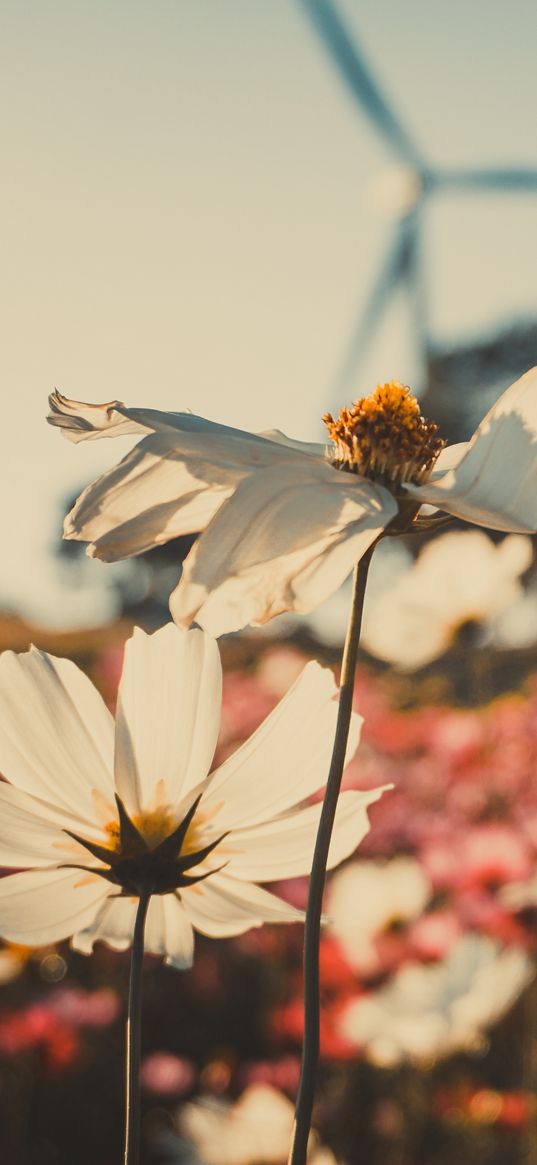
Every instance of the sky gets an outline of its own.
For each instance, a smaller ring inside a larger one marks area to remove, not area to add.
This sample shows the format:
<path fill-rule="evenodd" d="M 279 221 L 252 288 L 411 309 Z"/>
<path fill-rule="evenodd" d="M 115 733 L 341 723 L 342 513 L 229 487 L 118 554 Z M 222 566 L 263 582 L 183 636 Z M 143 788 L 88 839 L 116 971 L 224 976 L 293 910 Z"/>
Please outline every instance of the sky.
<path fill-rule="evenodd" d="M 346 402 L 334 400 L 334 385 L 350 333 L 394 226 L 379 194 L 395 161 L 349 95 L 298 0 L 34 0 L 0 0 L 0 96 L 3 177 L 0 249 L 2 266 L 0 372 L 2 411 L 0 445 L 2 564 L 0 572 L 0 603 L 46 624 L 92 623 L 102 608 L 102 564 L 94 563 L 95 592 L 65 592 L 50 550 L 58 533 L 62 501 L 129 449 L 128 441 L 71 446 L 44 422 L 47 395 L 55 386 L 71 398 L 190 410 L 252 430 L 275 427 L 308 439 L 321 436 L 321 414 Z M 434 165 L 537 165 L 535 136 L 537 7 L 531 1 L 454 0 L 449 7 L 436 0 L 339 0 L 387 97 Z M 424 253 L 434 334 L 446 344 L 537 308 L 537 195 L 439 196 L 427 216 Z M 386 379 L 413 379 L 412 337 L 396 309 L 360 370 L 355 396 Z"/>

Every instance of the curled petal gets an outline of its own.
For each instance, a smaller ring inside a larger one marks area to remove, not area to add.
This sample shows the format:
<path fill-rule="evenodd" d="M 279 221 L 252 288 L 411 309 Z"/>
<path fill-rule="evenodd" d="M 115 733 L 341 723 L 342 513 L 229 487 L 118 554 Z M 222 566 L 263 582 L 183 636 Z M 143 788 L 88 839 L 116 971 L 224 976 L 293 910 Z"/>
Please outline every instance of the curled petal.
<path fill-rule="evenodd" d="M 124 666 L 119 691 L 116 718 L 116 742 L 115 769 L 118 794 L 133 814 L 156 808 L 155 797 L 165 806 L 173 806 L 206 777 L 214 754 L 219 729 L 222 679 L 219 653 L 215 641 L 200 630 L 194 630 L 185 635 L 171 623 L 149 636 L 138 627 L 126 645 Z"/>
<path fill-rule="evenodd" d="M 537 531 L 537 367 L 527 373 L 510 387 L 488 413 L 476 431 L 463 457 L 443 476 L 422 486 L 406 486 L 407 491 L 422 501 L 468 521 L 497 530 L 518 533 Z"/>
<path fill-rule="evenodd" d="M 206 436 L 210 434 L 237 438 L 244 441 L 268 444 L 272 441 L 295 450 L 323 455 L 325 447 L 296 441 L 277 430 L 259 434 L 255 434 L 203 418 L 188 411 L 175 412 L 126 406 L 123 402 L 116 400 L 102 404 L 96 404 L 71 400 L 56 390 L 49 396 L 50 414 L 46 417 L 50 424 L 61 429 L 64 436 L 75 442 L 97 438 L 170 431 Z"/>
<path fill-rule="evenodd" d="M 306 613 L 319 604 L 341 584 L 355 563 L 382 532 L 397 512 L 397 504 L 385 488 L 339 472 L 315 459 L 305 457 L 303 463 L 266 469 L 243 481 L 216 514 L 186 560 L 182 577 L 170 600 L 171 615 L 180 626 L 188 626 L 194 618 L 214 635 L 237 630 L 249 623 L 260 625 L 288 609 Z"/>
<path fill-rule="evenodd" d="M 50 424 L 61 429 L 62 435 L 75 443 L 90 439 L 146 433 L 147 427 L 130 419 L 125 414 L 125 407 L 122 402 L 116 400 L 102 404 L 93 404 L 71 400 L 56 390 L 49 397 L 50 414 L 46 417 Z"/>

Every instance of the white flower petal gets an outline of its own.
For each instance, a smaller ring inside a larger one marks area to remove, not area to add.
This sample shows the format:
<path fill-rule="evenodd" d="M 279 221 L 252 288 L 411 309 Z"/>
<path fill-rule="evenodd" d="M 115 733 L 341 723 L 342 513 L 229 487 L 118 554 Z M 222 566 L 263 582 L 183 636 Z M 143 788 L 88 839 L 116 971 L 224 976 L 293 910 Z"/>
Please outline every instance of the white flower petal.
<path fill-rule="evenodd" d="M 158 433 L 147 437 L 125 456 L 121 462 L 92 482 L 81 494 L 65 522 L 64 537 L 89 541 L 92 556 L 111 561 L 138 554 L 179 535 L 202 530 L 244 474 L 245 469 L 209 461 L 206 449 L 196 450 L 187 458 L 182 448 L 178 450 L 176 434 Z"/>
<path fill-rule="evenodd" d="M 56 390 L 49 396 L 50 414 L 46 417 L 50 424 L 61 429 L 64 436 L 74 442 L 90 439 L 156 432 L 177 431 L 184 433 L 225 435 L 260 442 L 273 441 L 295 450 L 324 454 L 325 446 L 296 441 L 277 430 L 255 434 L 203 418 L 188 411 L 173 412 L 146 408 L 130 407 L 118 400 L 98 404 L 71 400 Z"/>
<path fill-rule="evenodd" d="M 435 463 L 430 479 L 431 482 L 435 482 L 439 478 L 443 477 L 447 471 L 456 468 L 467 451 L 469 445 L 468 441 L 447 446 L 442 449 Z"/>
<path fill-rule="evenodd" d="M 326 456 L 328 446 L 326 444 L 307 442 L 291 438 L 278 429 L 263 430 L 259 435 L 260 436 L 275 443 L 284 445 L 292 450 L 319 458 L 324 459 Z"/>
<path fill-rule="evenodd" d="M 10 941 L 36 946 L 62 940 L 72 935 L 78 928 L 88 925 L 109 893 L 113 893 L 109 884 L 99 876 L 87 875 L 80 870 L 44 869 L 8 875 L 0 880 L 0 936 Z"/>
<path fill-rule="evenodd" d="M 172 806 L 206 777 L 214 754 L 219 727 L 221 696 L 221 664 L 216 642 L 199 630 L 183 633 L 170 623 L 151 636 L 137 628 L 126 645 L 124 666 L 119 691 L 116 718 L 116 745 L 115 768 L 117 789 L 128 810 L 134 813 L 153 808 L 156 788 L 162 781 L 165 786 L 165 803 Z"/>
<path fill-rule="evenodd" d="M 131 944 L 133 935 L 136 911 L 138 900 L 118 895 L 113 897 L 106 898 L 93 919 L 74 933 L 71 942 L 72 947 L 84 954 L 92 954 L 95 941 L 104 941 L 115 950 L 126 950 Z"/>
<path fill-rule="evenodd" d="M 460 462 L 435 483 L 406 487 L 412 495 L 460 518 L 494 529 L 518 533 L 537 531 L 537 367 L 512 385 L 492 408 L 479 426 Z"/>
<path fill-rule="evenodd" d="M 195 432 L 172 429 L 151 434 L 138 444 L 119 464 L 103 474 L 83 491 L 65 522 L 64 537 L 90 541 L 91 555 L 109 561 L 137 554 L 179 535 L 203 530 L 220 506 L 246 475 L 266 466 L 295 463 L 297 455 L 285 447 L 252 435 L 226 430 L 208 424 L 208 432 Z"/>
<path fill-rule="evenodd" d="M 229 937 L 241 934 L 252 927 L 261 925 L 265 922 L 276 923 L 303 921 L 303 913 L 262 888 L 246 882 L 241 882 L 222 873 L 216 874 L 181 892 L 181 898 L 186 912 L 196 930 L 210 937 Z"/>
<path fill-rule="evenodd" d="M 229 841 L 222 846 L 222 853 L 229 851 L 232 855 L 226 868 L 233 876 L 253 881 L 270 881 L 308 874 L 311 869 L 314 846 L 322 805 L 316 804 L 285 817 L 247 830 L 233 831 Z M 378 788 L 367 792 L 344 792 L 339 797 L 329 854 L 328 866 L 329 870 L 352 854 L 369 830 L 367 807 L 381 796 L 384 789 Z"/>
<path fill-rule="evenodd" d="M 221 806 L 215 821 L 217 831 L 255 825 L 284 812 L 315 792 L 325 784 L 332 750 L 338 707 L 337 701 L 333 698 L 337 691 L 333 674 L 312 661 L 305 668 L 287 694 L 251 737 L 212 774 L 210 784 L 202 802 L 203 811 Z M 358 715 L 353 715 L 347 758 L 353 755 L 358 742 L 362 721 Z"/>
<path fill-rule="evenodd" d="M 192 925 L 178 894 L 161 897 L 165 932 L 165 961 L 179 970 L 188 968 L 192 965 L 194 957 L 194 934 Z"/>
<path fill-rule="evenodd" d="M 306 613 L 337 589 L 359 559 L 397 513 L 397 504 L 387 490 L 351 475 L 340 473 L 315 458 L 306 458 L 289 466 L 264 469 L 241 483 L 227 502 L 220 508 L 186 559 L 182 577 L 170 600 L 171 615 L 179 625 L 188 626 L 194 618 L 214 635 L 239 629 L 248 623 L 261 624 L 288 609 Z"/>
<path fill-rule="evenodd" d="M 194 947 L 194 938 L 192 926 L 177 895 L 171 893 L 165 896 L 155 895 L 150 899 L 146 921 L 144 939 L 144 950 L 148 953 L 164 957 L 166 961 L 180 970 L 192 966 Z M 107 900 L 91 924 L 73 936 L 72 946 L 83 953 L 90 954 L 96 941 L 101 941 L 117 950 L 125 950 L 131 947 L 138 904 L 138 898 L 116 897 Z"/>
<path fill-rule="evenodd" d="M 155 896 L 150 900 L 145 930 L 144 948 L 147 952 L 164 957 L 166 962 L 173 965 L 178 969 L 186 969 L 192 965 L 194 953 L 194 935 L 192 926 L 186 914 L 180 898 L 177 894 L 170 893 L 163 896 Z"/>
<path fill-rule="evenodd" d="M 75 823 L 66 819 L 66 814 L 53 808 L 6 783 L 0 782 L 0 866 L 23 868 L 50 866 L 54 861 L 58 864 L 74 859 L 68 855 L 73 844 L 66 835 L 65 829 L 74 827 Z M 84 827 L 84 823 L 76 821 L 76 825 Z"/>
<path fill-rule="evenodd" d="M 124 409 L 122 402 L 114 401 L 103 404 L 93 404 L 71 400 L 56 390 L 49 397 L 50 413 L 47 418 L 50 424 L 60 428 L 64 436 L 75 443 L 89 439 L 144 433 L 148 430 L 144 425 L 131 420 L 120 411 Z"/>
<path fill-rule="evenodd" d="M 18 787 L 89 820 L 94 818 L 94 789 L 109 798 L 113 793 L 112 766 L 113 744 L 113 720 L 99 694 L 86 676 L 70 661 L 53 657 L 33 648 L 27 653 L 4 652 L 0 658 L 0 772 Z"/>

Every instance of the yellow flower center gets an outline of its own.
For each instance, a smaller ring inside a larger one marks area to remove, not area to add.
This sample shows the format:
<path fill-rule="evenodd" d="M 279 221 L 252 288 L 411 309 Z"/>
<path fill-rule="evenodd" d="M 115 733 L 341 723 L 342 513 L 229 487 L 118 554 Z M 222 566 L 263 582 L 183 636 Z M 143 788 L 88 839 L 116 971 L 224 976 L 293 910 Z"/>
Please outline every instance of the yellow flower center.
<path fill-rule="evenodd" d="M 144 812 L 131 818 L 132 823 L 145 842 L 148 849 L 152 850 L 162 841 L 172 833 L 177 824 L 167 808 L 160 807 L 151 811 Z M 122 847 L 120 837 L 120 826 L 118 820 L 112 820 L 106 824 L 105 829 L 109 839 L 109 847 L 112 852 L 119 852 Z"/>
<path fill-rule="evenodd" d="M 359 399 L 349 408 L 342 408 L 336 420 L 329 412 L 323 418 L 333 445 L 332 462 L 336 468 L 353 472 L 377 482 L 396 492 L 404 482 L 419 484 L 428 478 L 435 462 L 445 443 L 438 435 L 438 424 L 423 419 L 418 402 L 409 388 L 396 381 L 378 385 L 370 396 Z"/>
<path fill-rule="evenodd" d="M 152 893 L 162 894 L 192 885 L 216 872 L 213 859 L 207 863 L 226 835 L 213 836 L 208 841 L 204 826 L 214 813 L 198 812 L 201 793 L 179 822 L 164 804 L 130 818 L 121 799 L 116 795 L 118 818 L 109 820 L 105 827 L 107 845 L 103 845 L 65 829 L 66 834 L 88 851 L 103 864 L 104 868 L 90 868 L 92 872 L 122 887 L 124 893 L 138 895 L 145 889 Z"/>

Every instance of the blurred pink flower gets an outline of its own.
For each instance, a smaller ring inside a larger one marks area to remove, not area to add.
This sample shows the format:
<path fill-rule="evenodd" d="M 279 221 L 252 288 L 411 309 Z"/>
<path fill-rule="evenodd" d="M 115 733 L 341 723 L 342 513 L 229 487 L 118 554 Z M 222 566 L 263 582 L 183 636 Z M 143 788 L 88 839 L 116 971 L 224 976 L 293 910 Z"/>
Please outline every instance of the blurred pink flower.
<path fill-rule="evenodd" d="M 81 988 L 71 987 L 64 987 L 51 994 L 50 1003 L 54 1010 L 62 1019 L 75 1025 L 93 1028 L 100 1028 L 107 1027 L 117 1019 L 122 1010 L 122 1004 L 118 995 L 112 988 L 105 987 L 92 991 L 86 991 Z"/>
<path fill-rule="evenodd" d="M 146 1091 L 156 1094 L 170 1096 L 183 1096 L 191 1090 L 195 1080 L 195 1072 L 194 1067 L 190 1061 L 167 1052 L 157 1051 L 144 1056 L 141 1067 L 141 1082 Z"/>

